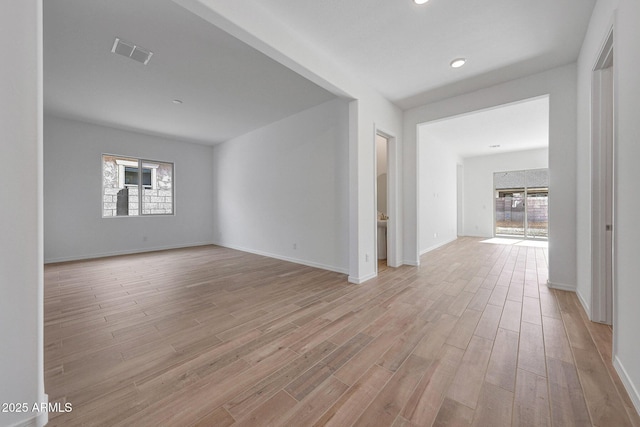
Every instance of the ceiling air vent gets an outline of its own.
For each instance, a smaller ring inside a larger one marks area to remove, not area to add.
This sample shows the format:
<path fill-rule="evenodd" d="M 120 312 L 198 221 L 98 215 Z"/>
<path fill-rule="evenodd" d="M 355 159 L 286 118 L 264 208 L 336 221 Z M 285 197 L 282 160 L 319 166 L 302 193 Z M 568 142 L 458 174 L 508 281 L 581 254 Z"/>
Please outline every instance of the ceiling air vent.
<path fill-rule="evenodd" d="M 111 50 L 112 53 L 116 53 L 130 58 L 145 65 L 147 65 L 153 53 L 146 49 L 129 42 L 120 39 L 116 37 L 113 46 Z"/>

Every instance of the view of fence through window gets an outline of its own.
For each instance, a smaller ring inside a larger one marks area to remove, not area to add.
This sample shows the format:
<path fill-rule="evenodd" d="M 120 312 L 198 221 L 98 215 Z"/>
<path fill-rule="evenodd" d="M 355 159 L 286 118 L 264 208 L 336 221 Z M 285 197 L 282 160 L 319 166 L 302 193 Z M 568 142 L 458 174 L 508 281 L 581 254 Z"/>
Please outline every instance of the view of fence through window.
<path fill-rule="evenodd" d="M 495 209 L 495 236 L 510 236 L 531 239 L 548 239 L 548 203 L 549 181 L 548 169 L 536 169 L 534 170 L 499 172 L 494 173 Z"/>
<path fill-rule="evenodd" d="M 102 196 L 103 208 L 103 217 L 150 215 L 169 215 L 174 213 L 173 199 L 173 163 L 152 161 L 133 158 L 108 155 L 102 155 L 103 171 L 103 192 Z"/>

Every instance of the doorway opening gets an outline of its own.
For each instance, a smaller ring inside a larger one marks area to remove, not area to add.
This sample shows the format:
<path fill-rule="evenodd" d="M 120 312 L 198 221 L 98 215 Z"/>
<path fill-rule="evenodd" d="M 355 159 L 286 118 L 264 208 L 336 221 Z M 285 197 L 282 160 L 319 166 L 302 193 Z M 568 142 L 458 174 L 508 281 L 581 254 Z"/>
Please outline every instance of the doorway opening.
<path fill-rule="evenodd" d="M 494 173 L 495 210 L 494 217 L 494 237 L 515 237 L 523 239 L 540 240 L 548 240 L 549 184 L 549 177 L 548 168 L 531 170 L 500 172 Z"/>
<path fill-rule="evenodd" d="M 614 222 L 615 190 L 614 169 L 615 165 L 614 86 L 614 41 L 612 28 L 606 38 L 592 74 L 592 151 L 591 155 L 592 179 L 591 209 L 592 219 L 592 300 L 591 321 L 613 325 L 614 267 L 614 248 L 615 226 Z"/>
<path fill-rule="evenodd" d="M 389 227 L 389 178 L 389 137 L 380 133 L 376 133 L 375 139 L 376 151 L 376 232 L 377 272 L 382 271 L 388 267 Z"/>

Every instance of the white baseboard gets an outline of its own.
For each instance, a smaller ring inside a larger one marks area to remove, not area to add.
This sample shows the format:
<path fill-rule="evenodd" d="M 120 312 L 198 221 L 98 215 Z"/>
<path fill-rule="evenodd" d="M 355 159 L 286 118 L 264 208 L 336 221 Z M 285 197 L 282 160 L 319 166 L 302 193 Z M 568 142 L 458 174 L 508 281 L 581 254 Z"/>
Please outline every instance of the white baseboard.
<path fill-rule="evenodd" d="M 40 427 L 45 425 L 46 424 L 41 424 L 40 425 L 39 420 L 43 415 L 48 415 L 45 413 L 46 414 L 39 413 L 41 414 L 31 416 L 29 419 L 13 424 L 12 424 L 8 427 Z M 47 419 L 48 421 L 48 416 Z"/>
<path fill-rule="evenodd" d="M 420 252 L 420 256 L 421 256 L 429 252 L 439 248 L 452 242 L 456 240 L 457 238 L 458 237 L 453 237 L 442 242 L 425 249 Z"/>
<path fill-rule="evenodd" d="M 128 250 L 107 252 L 65 257 L 47 258 L 44 261 L 45 264 L 74 261 L 124 255 L 129 255 L 133 254 L 151 252 L 200 246 L 213 245 L 214 243 L 211 241 L 207 242 L 197 242 L 185 244 L 143 248 Z"/>
<path fill-rule="evenodd" d="M 11 425 L 11 427 L 43 427 L 47 424 L 49 419 L 48 412 L 44 411 L 45 412 L 39 412 L 27 419 Z M 48 394 L 43 394 L 40 399 L 40 403 L 48 404 Z"/>
<path fill-rule="evenodd" d="M 45 412 L 38 415 L 37 420 L 37 427 L 43 427 L 48 423 L 49 419 L 48 412 Z M 44 403 L 49 403 L 48 396 L 49 395 L 45 393 L 41 393 L 40 401 Z"/>
<path fill-rule="evenodd" d="M 571 285 L 552 282 L 551 281 L 547 281 L 547 285 L 549 288 L 566 291 L 575 292 L 576 292 L 576 287 L 575 285 Z"/>
<path fill-rule="evenodd" d="M 614 356 L 613 365 L 621 380 L 637 412 L 640 413 L 640 394 L 638 390 L 633 383 L 626 370 L 619 359 L 615 354 Z"/>
<path fill-rule="evenodd" d="M 590 305 L 588 304 L 581 293 L 577 290 L 576 289 L 576 294 L 583 308 L 589 319 L 590 320 L 592 320 L 591 311 Z"/>
<path fill-rule="evenodd" d="M 348 277 L 348 281 L 351 283 L 357 284 L 361 284 L 378 276 L 375 272 L 363 277 L 358 277 L 358 278 L 351 276 Z"/>
<path fill-rule="evenodd" d="M 213 244 L 231 249 L 263 256 L 303 265 L 344 274 L 348 274 L 348 269 L 337 267 L 302 259 L 294 258 L 259 250 L 233 245 L 215 242 Z"/>

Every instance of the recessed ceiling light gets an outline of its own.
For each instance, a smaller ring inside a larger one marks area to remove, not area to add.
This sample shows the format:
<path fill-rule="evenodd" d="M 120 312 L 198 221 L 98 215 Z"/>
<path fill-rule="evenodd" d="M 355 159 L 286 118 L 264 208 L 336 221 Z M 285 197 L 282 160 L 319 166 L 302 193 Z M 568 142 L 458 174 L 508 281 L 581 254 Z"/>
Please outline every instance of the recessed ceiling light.
<path fill-rule="evenodd" d="M 420 5 L 424 4 L 428 2 L 428 0 L 413 0 L 416 4 Z"/>
<path fill-rule="evenodd" d="M 454 68 L 459 68 L 463 66 L 466 62 L 466 59 L 464 58 L 455 58 L 450 64 L 451 67 Z"/>
<path fill-rule="evenodd" d="M 171 101 L 175 104 L 182 104 L 183 102 L 183 101 L 179 99 L 175 99 Z"/>

